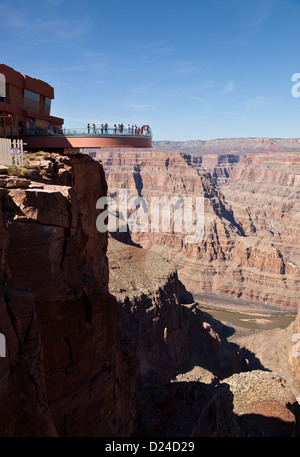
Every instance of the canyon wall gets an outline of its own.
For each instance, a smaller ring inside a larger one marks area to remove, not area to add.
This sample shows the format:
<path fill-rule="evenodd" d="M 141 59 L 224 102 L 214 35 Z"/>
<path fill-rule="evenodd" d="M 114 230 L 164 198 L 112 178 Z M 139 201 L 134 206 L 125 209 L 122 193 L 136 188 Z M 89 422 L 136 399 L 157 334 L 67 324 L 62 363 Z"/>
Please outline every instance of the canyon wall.
<path fill-rule="evenodd" d="M 175 265 L 178 270 L 178 276 L 188 290 L 194 294 L 211 293 L 226 297 L 239 298 L 252 302 L 262 303 L 271 306 L 294 311 L 298 308 L 296 302 L 300 278 L 299 271 L 295 268 L 288 252 L 275 239 L 276 235 L 266 236 L 264 232 L 250 229 L 241 213 L 247 214 L 247 207 L 251 206 L 251 211 L 255 211 L 256 206 L 250 202 L 248 195 L 239 190 L 236 198 L 244 201 L 238 203 L 242 210 L 238 211 L 237 206 L 225 190 L 216 184 L 215 168 L 212 164 L 216 157 L 201 158 L 173 151 L 143 150 L 139 151 L 125 150 L 102 150 L 97 152 L 97 157 L 103 164 L 107 178 L 109 193 L 117 200 L 119 189 L 128 189 L 128 197 L 143 197 L 148 204 L 153 197 L 179 197 L 182 201 L 189 196 L 199 196 L 204 198 L 204 235 L 202 241 L 195 243 L 186 243 L 185 234 L 172 230 L 164 232 L 142 231 L 131 234 L 132 240 L 145 248 L 156 251 Z M 269 217 L 278 210 L 279 206 L 270 200 L 269 204 Z M 293 213 L 292 207 L 285 205 L 286 219 Z M 259 186 L 254 180 L 250 193 L 252 195 Z M 291 198 L 292 206 L 296 204 L 294 193 Z M 232 168 L 238 159 L 222 159 L 232 161 Z M 232 188 L 235 196 L 237 188 L 233 183 Z M 230 172 L 224 167 L 225 174 Z"/>
<path fill-rule="evenodd" d="M 222 340 L 208 323 L 204 321 L 203 314 L 183 285 L 178 279 L 176 269 L 155 252 L 122 243 L 110 237 L 108 248 L 110 271 L 109 288 L 119 301 L 120 317 L 120 332 L 123 351 L 134 361 L 136 384 L 135 398 L 136 402 L 136 416 L 134 436 L 165 437 L 194 436 L 238 436 L 233 409 L 232 396 L 227 387 L 218 387 L 218 380 L 247 368 L 237 350 Z"/>
<path fill-rule="evenodd" d="M 255 235 L 271 243 L 284 260 L 284 264 L 295 271 L 294 297 L 298 314 L 296 320 L 286 330 L 274 330 L 253 338 L 246 338 L 248 347 L 252 349 L 266 366 L 271 370 L 275 369 L 288 379 L 298 399 L 300 386 L 299 381 L 300 371 L 299 366 L 300 354 L 299 349 L 300 321 L 299 317 L 300 309 L 300 282 L 297 278 L 300 268 L 300 161 L 299 140 L 279 140 L 276 148 L 268 152 L 262 151 L 258 153 L 253 150 L 228 154 L 205 153 L 193 156 L 193 160 L 211 174 L 217 187 L 231 206 L 237 221 L 247 236 Z"/>
<path fill-rule="evenodd" d="M 102 167 L 87 156 L 63 158 L 64 178 L 67 185 L 53 185 L 49 178 L 40 183 L 20 178 L 1 177 L 0 247 L 1 263 L 1 331 L 6 336 L 7 358 L 1 360 L 1 384 L 0 388 L 1 436 L 119 436 L 131 433 L 134 414 L 133 389 L 133 380 L 127 376 L 127 361 L 123 355 L 118 334 L 118 302 L 108 291 L 107 234 L 99 234 L 94 223 L 97 215 L 96 200 L 106 194 L 106 183 Z M 61 179 L 57 172 L 55 179 Z"/>
<path fill-rule="evenodd" d="M 299 271 L 300 267 L 300 215 L 300 154 L 293 152 L 280 153 L 241 154 L 220 156 L 214 155 L 206 155 L 202 157 L 202 165 L 214 178 L 216 184 L 232 207 L 236 218 L 246 234 L 250 235 L 254 233 L 263 235 L 267 239 L 285 256 L 289 265 Z"/>
<path fill-rule="evenodd" d="M 274 436 L 294 436 L 296 432 L 297 403 L 294 394 L 286 355 L 277 353 L 272 346 L 277 346 L 274 336 L 269 342 L 269 359 L 274 358 L 271 370 L 267 363 L 267 371 L 252 371 L 254 364 L 264 370 L 264 366 L 256 358 L 256 352 L 229 343 L 215 331 L 223 325 L 212 320 L 209 325 L 205 320 L 204 315 L 177 277 L 176 270 L 157 253 L 109 238 L 108 253 L 110 272 L 109 287 L 119 302 L 120 316 L 120 332 L 122 336 L 123 350 L 135 361 L 136 389 L 136 426 L 134 436 L 169 437 Z M 283 376 L 276 374 L 284 360 Z M 290 339 L 285 338 L 286 349 Z M 260 338 L 260 346 L 265 347 Z M 288 375 L 289 383 L 284 379 Z"/>
<path fill-rule="evenodd" d="M 300 341 L 300 298 L 297 303 L 299 303 L 298 312 L 296 319 L 291 328 L 291 334 L 289 344 L 288 360 L 293 380 L 293 384 L 298 394 L 298 402 L 300 399 Z"/>

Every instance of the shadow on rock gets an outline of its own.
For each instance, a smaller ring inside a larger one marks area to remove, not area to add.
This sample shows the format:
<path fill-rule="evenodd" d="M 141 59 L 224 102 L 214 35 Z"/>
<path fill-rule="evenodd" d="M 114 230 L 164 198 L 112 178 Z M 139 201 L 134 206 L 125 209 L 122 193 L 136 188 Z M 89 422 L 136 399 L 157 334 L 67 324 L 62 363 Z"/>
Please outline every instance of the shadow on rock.
<path fill-rule="evenodd" d="M 245 414 L 241 416 L 237 416 L 237 423 L 239 430 L 239 437 L 276 437 L 280 438 L 285 437 L 295 437 L 295 423 L 292 421 L 285 421 L 281 419 L 274 417 L 269 417 L 257 414 Z"/>
<path fill-rule="evenodd" d="M 214 331 L 219 335 L 222 347 L 223 348 L 231 348 L 231 350 L 239 354 L 240 358 L 242 362 L 242 371 L 247 370 L 260 370 L 271 371 L 264 367 L 261 362 L 252 351 L 244 347 L 240 347 L 237 343 L 229 342 L 226 340 L 235 333 L 235 329 L 232 327 L 225 324 L 218 320 L 213 317 L 207 312 L 203 311 L 203 319 L 210 324 Z"/>
<path fill-rule="evenodd" d="M 140 412 L 137 418 L 137 423 L 136 436 L 143 437 L 239 437 L 235 415 L 233 412 L 233 396 L 226 384 L 216 386 L 210 385 L 200 382 L 176 382 L 144 385 L 144 390 L 141 401 L 140 408 Z"/>
<path fill-rule="evenodd" d="M 260 361 L 256 358 L 255 354 L 245 348 L 241 348 L 235 343 L 228 342 L 227 338 L 233 334 L 234 329 L 213 318 L 208 313 L 204 313 L 195 304 L 184 306 L 185 319 L 188 321 L 188 334 L 189 356 L 188 360 L 180 367 L 177 374 L 184 373 L 187 375 L 192 371 L 196 372 L 195 367 L 199 367 L 210 372 L 220 380 L 235 373 L 256 369 L 265 370 Z"/>

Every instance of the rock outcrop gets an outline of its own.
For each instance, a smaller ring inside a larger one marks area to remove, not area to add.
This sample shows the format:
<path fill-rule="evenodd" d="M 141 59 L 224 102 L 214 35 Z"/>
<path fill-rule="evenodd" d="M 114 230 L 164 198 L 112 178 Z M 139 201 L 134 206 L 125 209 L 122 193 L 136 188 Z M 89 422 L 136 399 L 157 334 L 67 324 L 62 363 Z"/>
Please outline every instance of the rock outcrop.
<path fill-rule="evenodd" d="M 188 437 L 295 436 L 298 407 L 296 399 L 284 377 L 272 371 L 249 370 L 249 364 L 245 363 L 246 353 L 238 353 L 238 346 L 230 344 L 219 336 L 212 323 L 205 322 L 203 314 L 195 303 L 188 303 L 192 297 L 187 293 L 177 277 L 175 269 L 159 255 L 152 251 L 126 244 L 110 238 L 108 252 L 110 268 L 110 289 L 118 299 L 120 311 L 120 332 L 122 336 L 123 350 L 135 360 L 136 374 L 136 428 L 134 436 L 165 437 Z"/>
<path fill-rule="evenodd" d="M 193 296 L 186 291 L 183 285 L 178 279 L 176 269 L 158 254 L 152 251 L 126 244 L 110 238 L 108 248 L 108 254 L 110 269 L 110 290 L 116 297 L 119 303 L 120 315 L 120 323 L 119 327 L 123 350 L 135 363 L 136 389 L 135 393 L 137 414 L 135 436 L 236 436 L 235 419 L 232 409 L 232 397 L 228 389 L 217 386 L 218 379 L 239 371 L 246 367 L 237 351 L 221 340 L 219 336 L 203 318 L 203 314 L 193 300 Z"/>
<path fill-rule="evenodd" d="M 118 335 L 118 305 L 116 299 L 108 291 L 107 234 L 99 234 L 94 222 L 98 213 L 96 209 L 96 199 L 106 194 L 106 182 L 102 167 L 86 155 L 62 159 L 65 171 L 65 186 L 8 178 L 3 178 L 1 185 L 0 242 L 1 268 L 1 330 L 6 337 L 7 347 L 7 358 L 1 368 L 1 392 L 0 399 L 2 423 L 1 434 L 8 436 L 58 435 L 63 436 L 117 436 L 130 434 L 134 407 L 131 403 L 132 395 L 131 379 L 126 376 L 127 362 L 123 356 Z"/>
<path fill-rule="evenodd" d="M 185 318 L 182 303 L 186 302 L 193 303 L 193 297 L 185 289 L 178 279 L 175 268 L 154 252 L 121 243 L 110 237 L 108 255 L 110 270 L 109 290 L 116 297 L 120 305 L 120 331 L 123 343 L 126 339 L 134 354 L 137 366 L 137 374 L 142 380 L 149 379 L 153 376 L 164 379 L 169 378 L 181 364 L 188 359 L 188 324 Z"/>
<path fill-rule="evenodd" d="M 256 370 L 250 372 L 235 374 L 230 377 L 223 380 L 222 382 L 230 387 L 230 391 L 233 393 L 234 411 L 237 416 L 237 423 L 239 431 L 239 436 L 250 437 L 286 437 L 295 436 L 296 426 L 296 419 L 294 413 L 294 408 L 296 403 L 296 399 L 290 390 L 285 379 L 275 373 L 266 371 Z"/>

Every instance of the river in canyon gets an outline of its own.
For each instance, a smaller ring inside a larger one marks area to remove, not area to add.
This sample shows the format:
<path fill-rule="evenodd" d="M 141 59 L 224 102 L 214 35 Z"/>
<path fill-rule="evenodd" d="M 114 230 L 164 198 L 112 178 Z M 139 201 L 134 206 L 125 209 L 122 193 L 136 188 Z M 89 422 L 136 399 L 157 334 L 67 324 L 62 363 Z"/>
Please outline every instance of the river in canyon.
<path fill-rule="evenodd" d="M 221 297 L 211 294 L 194 294 L 194 300 L 199 303 L 199 308 L 203 311 L 206 318 L 213 319 L 230 326 L 237 330 L 241 329 L 257 331 L 262 330 L 268 330 L 278 328 L 286 328 L 295 320 L 296 314 L 288 311 L 262 304 L 249 302 L 244 300 L 238 300 Z"/>

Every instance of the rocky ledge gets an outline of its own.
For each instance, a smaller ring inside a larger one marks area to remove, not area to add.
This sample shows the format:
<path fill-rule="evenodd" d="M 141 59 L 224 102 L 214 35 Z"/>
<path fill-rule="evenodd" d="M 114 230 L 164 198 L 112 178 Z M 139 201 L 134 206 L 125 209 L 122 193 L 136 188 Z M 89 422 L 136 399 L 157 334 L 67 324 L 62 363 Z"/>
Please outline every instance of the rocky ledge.
<path fill-rule="evenodd" d="M 239 436 L 258 437 L 268 436 L 269 437 L 280 437 L 295 436 L 296 426 L 295 408 L 298 407 L 295 396 L 291 392 L 285 379 L 279 375 L 273 372 L 255 370 L 250 372 L 235 374 L 230 377 L 223 380 L 223 384 L 228 385 L 233 395 L 234 411 L 237 417 L 237 422 L 239 430 Z"/>

